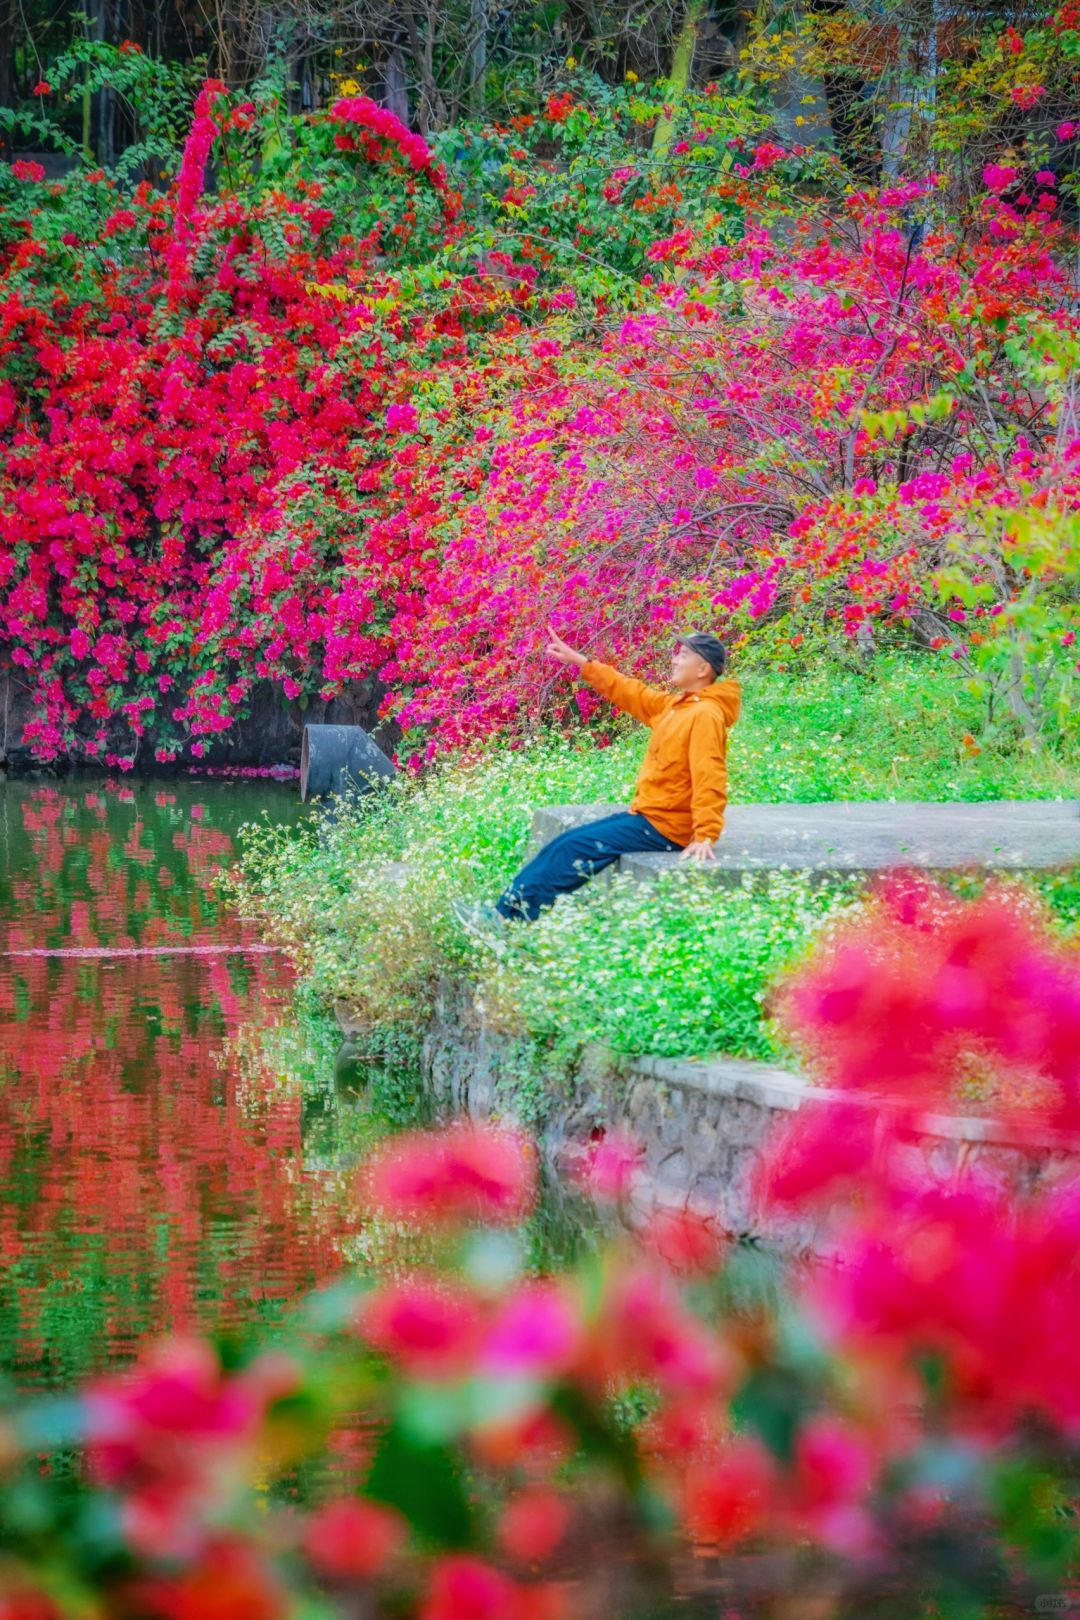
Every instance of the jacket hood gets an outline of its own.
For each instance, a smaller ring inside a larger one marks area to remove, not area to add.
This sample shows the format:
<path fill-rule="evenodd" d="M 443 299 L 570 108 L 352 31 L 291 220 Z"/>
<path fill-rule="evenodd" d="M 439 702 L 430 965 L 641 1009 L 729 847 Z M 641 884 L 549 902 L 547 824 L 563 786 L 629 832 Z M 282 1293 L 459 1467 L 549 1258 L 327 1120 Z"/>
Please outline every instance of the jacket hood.
<path fill-rule="evenodd" d="M 741 689 L 739 683 L 732 679 L 718 679 L 701 691 L 700 696 L 702 700 L 706 700 L 716 704 L 721 708 L 727 727 L 734 725 L 739 716 L 741 704 Z"/>

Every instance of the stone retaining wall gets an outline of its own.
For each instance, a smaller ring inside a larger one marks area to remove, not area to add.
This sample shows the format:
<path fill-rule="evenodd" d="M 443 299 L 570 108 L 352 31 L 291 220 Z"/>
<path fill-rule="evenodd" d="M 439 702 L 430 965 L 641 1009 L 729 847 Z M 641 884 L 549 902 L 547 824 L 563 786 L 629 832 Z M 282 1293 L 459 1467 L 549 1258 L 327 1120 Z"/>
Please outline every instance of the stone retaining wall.
<path fill-rule="evenodd" d="M 587 1143 L 597 1130 L 624 1130 L 641 1144 L 644 1156 L 632 1199 L 631 1220 L 659 1204 L 691 1207 L 713 1218 L 724 1231 L 741 1236 L 767 1238 L 786 1250 L 811 1251 L 818 1245 L 814 1226 L 802 1220 L 766 1230 L 753 1198 L 752 1179 L 766 1135 L 798 1110 L 836 1095 L 781 1067 L 734 1057 L 686 1060 L 657 1057 L 623 1058 L 594 1047 L 586 1049 L 571 1076 L 553 1075 L 539 1140 L 543 1155 L 553 1169 L 564 1162 L 568 1149 Z M 516 1041 L 487 1024 L 469 987 L 446 980 L 440 988 L 436 1013 L 423 1043 L 422 1072 L 437 1113 L 485 1119 L 531 1116 L 535 1106 L 535 1081 L 521 1081 Z M 926 1114 L 912 1151 L 937 1176 L 946 1177 L 974 1162 L 1026 1188 L 1080 1167 L 1080 1139 L 1057 1137 L 1018 1144 L 999 1121 L 976 1116 Z M 865 1104 L 881 1112 L 880 1099 Z"/>

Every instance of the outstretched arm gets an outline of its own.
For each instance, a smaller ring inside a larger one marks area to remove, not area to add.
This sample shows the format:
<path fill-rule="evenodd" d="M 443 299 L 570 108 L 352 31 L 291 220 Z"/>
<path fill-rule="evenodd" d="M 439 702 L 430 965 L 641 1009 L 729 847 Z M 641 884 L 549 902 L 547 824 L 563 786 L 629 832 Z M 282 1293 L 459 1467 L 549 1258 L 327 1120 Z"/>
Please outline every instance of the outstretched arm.
<path fill-rule="evenodd" d="M 549 625 L 549 638 L 548 652 L 562 663 L 576 667 L 589 684 L 618 708 L 627 712 L 650 727 L 671 698 L 669 693 L 622 674 L 611 666 L 592 660 L 568 646 Z"/>

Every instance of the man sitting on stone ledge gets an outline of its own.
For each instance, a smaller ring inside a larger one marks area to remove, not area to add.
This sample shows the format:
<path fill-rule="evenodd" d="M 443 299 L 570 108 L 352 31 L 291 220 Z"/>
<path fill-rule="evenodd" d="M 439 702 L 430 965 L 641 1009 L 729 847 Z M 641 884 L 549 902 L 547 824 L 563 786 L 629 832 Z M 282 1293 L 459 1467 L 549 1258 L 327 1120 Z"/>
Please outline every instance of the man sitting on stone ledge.
<path fill-rule="evenodd" d="M 671 665 L 672 692 L 653 688 L 571 648 L 549 625 L 548 654 L 575 668 L 597 692 L 653 730 L 630 809 L 566 831 L 554 838 L 513 878 L 497 902 L 471 906 L 460 900 L 453 909 L 467 928 L 513 920 L 532 920 L 559 895 L 573 890 L 626 853 L 682 851 L 682 859 L 714 860 L 713 845 L 722 830 L 727 799 L 726 743 L 728 730 L 740 713 L 739 683 L 722 677 L 726 662 L 726 649 L 716 637 L 706 633 L 689 633 L 676 642 Z"/>

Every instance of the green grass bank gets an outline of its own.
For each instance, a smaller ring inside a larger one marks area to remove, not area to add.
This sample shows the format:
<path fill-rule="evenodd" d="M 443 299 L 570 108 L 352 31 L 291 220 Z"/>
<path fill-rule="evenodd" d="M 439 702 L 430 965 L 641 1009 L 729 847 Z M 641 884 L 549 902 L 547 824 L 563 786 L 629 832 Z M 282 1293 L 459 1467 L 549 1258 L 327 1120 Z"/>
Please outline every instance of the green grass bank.
<path fill-rule="evenodd" d="M 735 887 L 717 885 L 689 870 L 644 886 L 622 878 L 586 886 L 528 927 L 514 927 L 501 957 L 468 940 L 450 911 L 455 896 L 494 897 L 522 862 L 534 809 L 547 803 L 629 801 L 648 735 L 629 721 L 608 747 L 597 747 L 592 738 L 539 738 L 522 749 L 494 748 L 468 760 L 448 760 L 420 777 L 399 780 L 380 794 L 342 806 L 335 820 L 313 816 L 296 829 L 251 826 L 232 889 L 239 905 L 296 955 L 308 992 L 325 1002 L 343 1001 L 372 1026 L 374 1042 L 406 1043 L 426 1026 L 440 975 L 474 980 L 489 1018 L 541 1052 L 569 1054 L 591 1040 L 626 1054 L 777 1056 L 782 1048 L 767 1015 L 770 984 L 803 955 L 827 920 L 860 901 L 861 885 L 851 878 L 814 887 L 796 870 L 756 876 Z M 980 705 L 953 676 L 928 660 L 881 660 L 869 676 L 825 670 L 811 677 L 752 675 L 744 679 L 744 712 L 729 742 L 730 797 L 733 801 L 964 800 L 1074 797 L 1080 763 L 1074 743 L 1037 753 L 1007 732 L 979 742 Z M 1060 929 L 1074 935 L 1080 918 L 1080 873 L 1041 875 L 1024 886 L 1048 907 Z"/>

